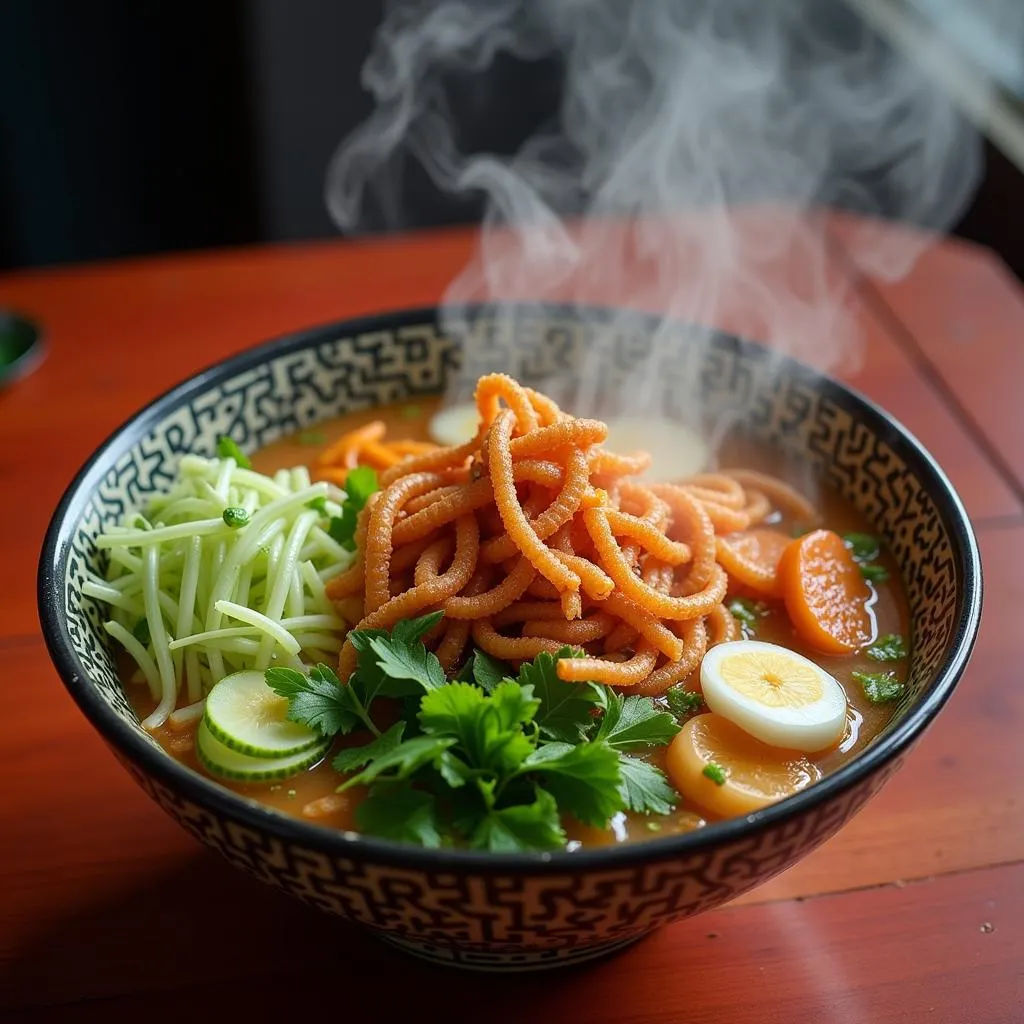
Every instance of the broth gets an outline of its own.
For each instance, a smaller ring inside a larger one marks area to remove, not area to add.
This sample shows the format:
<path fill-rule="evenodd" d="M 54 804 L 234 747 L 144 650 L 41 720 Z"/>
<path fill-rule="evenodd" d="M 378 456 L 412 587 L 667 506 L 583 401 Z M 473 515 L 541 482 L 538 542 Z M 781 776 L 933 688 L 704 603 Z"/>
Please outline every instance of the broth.
<path fill-rule="evenodd" d="M 890 722 L 893 705 L 871 703 L 852 674 L 855 670 L 877 672 L 882 666 L 863 654 L 840 657 L 825 655 L 808 647 L 796 634 L 780 602 L 768 602 L 766 615 L 759 620 L 755 637 L 802 653 L 835 677 L 846 692 L 848 704 L 846 732 L 838 747 L 808 758 L 827 774 L 859 753 Z M 360 798 L 358 789 L 336 794 L 340 778 L 329 763 L 338 748 L 366 743 L 372 738 L 367 732 L 355 732 L 343 739 L 316 767 L 278 783 L 243 784 L 217 778 L 218 782 L 246 797 L 287 814 L 331 828 L 357 831 L 354 814 Z M 320 423 L 315 429 L 296 433 L 252 455 L 253 468 L 269 475 L 282 468 L 309 464 L 339 435 L 374 420 L 384 420 L 389 436 L 427 441 L 429 420 L 440 404 L 436 398 L 358 411 Z M 681 802 L 672 814 L 656 821 L 627 813 L 618 814 L 607 831 L 565 822 L 571 848 L 647 839 L 654 836 L 689 831 L 715 819 L 707 810 Z M 870 605 L 875 637 L 891 634 L 908 635 L 909 617 L 896 566 L 889 553 L 884 550 L 876 560 L 890 572 L 888 581 L 868 584 L 873 594 Z M 723 447 L 722 466 L 754 466 L 799 487 L 807 484 L 808 467 L 785 462 L 752 442 L 734 439 Z M 870 532 L 870 527 L 853 506 L 827 489 L 816 497 L 824 525 L 837 533 Z M 167 752 L 196 771 L 206 775 L 194 752 L 195 725 L 177 729 L 167 724 L 153 733 Z M 155 707 L 145 686 L 131 685 L 126 688 L 140 719 Z M 665 747 L 644 757 L 663 768 Z M 793 526 L 781 518 L 775 520 L 782 530 Z M 906 660 L 895 671 L 902 678 Z M 743 592 L 730 589 L 730 597 Z M 745 626 L 745 636 L 755 635 Z"/>

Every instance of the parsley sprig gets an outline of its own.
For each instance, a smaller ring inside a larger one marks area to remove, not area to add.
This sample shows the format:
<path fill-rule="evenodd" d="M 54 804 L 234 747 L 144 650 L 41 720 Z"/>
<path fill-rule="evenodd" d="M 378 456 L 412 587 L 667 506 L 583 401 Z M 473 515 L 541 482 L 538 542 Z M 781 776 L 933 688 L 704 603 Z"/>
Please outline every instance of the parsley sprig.
<path fill-rule="evenodd" d="M 359 513 L 364 507 L 371 494 L 379 489 L 376 472 L 372 467 L 360 466 L 349 471 L 345 479 L 344 489 L 346 496 L 341 507 L 341 515 L 332 518 L 329 527 L 329 535 L 348 551 L 355 551 L 355 531 Z"/>
<path fill-rule="evenodd" d="M 901 697 L 905 689 L 904 684 L 899 681 L 894 672 L 889 671 L 885 672 L 871 673 L 855 670 L 851 674 L 854 680 L 860 683 L 865 695 L 870 702 L 877 704 L 888 703 Z"/>
<path fill-rule="evenodd" d="M 864 652 L 874 660 L 882 662 L 897 661 L 906 658 L 908 653 L 906 642 L 900 634 L 887 634 L 880 637 Z"/>
<path fill-rule="evenodd" d="M 859 568 L 863 578 L 870 582 L 886 582 L 890 577 L 890 572 L 882 565 L 874 562 L 880 556 L 882 548 L 881 541 L 873 535 L 860 532 L 852 532 L 843 535 L 843 541 Z"/>
<path fill-rule="evenodd" d="M 267 683 L 289 702 L 288 717 L 330 737 L 365 728 L 373 737 L 365 745 L 342 748 L 332 766 L 345 777 L 339 791 L 363 785 L 369 789 L 356 811 L 357 824 L 365 833 L 435 847 L 457 844 L 497 852 L 561 849 L 566 840 L 562 822 L 567 815 L 594 827 L 605 827 L 614 815 L 625 810 L 658 815 L 670 813 L 679 797 L 658 768 L 635 755 L 668 742 L 680 731 L 674 716 L 643 696 L 624 696 L 598 684 L 565 682 L 557 676 L 557 661 L 578 653 L 567 646 L 555 655 L 542 653 L 513 676 L 507 667 L 478 650 L 458 678 L 448 681 L 438 660 L 421 639 L 442 617 L 438 612 L 382 630 L 353 631 L 350 636 L 357 653 L 357 668 L 345 685 L 327 666 L 318 665 L 307 674 L 277 667 L 266 672 Z M 400 698 L 404 710 L 399 720 L 382 732 L 373 714 L 376 699 Z"/>

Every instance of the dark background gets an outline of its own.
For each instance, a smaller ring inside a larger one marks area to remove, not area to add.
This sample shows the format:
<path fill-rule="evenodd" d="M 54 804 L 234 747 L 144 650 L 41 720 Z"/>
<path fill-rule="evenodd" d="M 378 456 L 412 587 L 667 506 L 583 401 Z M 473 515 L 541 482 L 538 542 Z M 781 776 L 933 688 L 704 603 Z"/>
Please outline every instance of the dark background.
<path fill-rule="evenodd" d="M 382 0 L 185 0 L 176 4 L 148 0 L 0 0 L 0 269 L 110 258 L 151 252 L 336 236 L 322 197 L 328 159 L 342 138 L 370 112 L 371 103 L 359 84 L 360 68 L 382 14 Z M 463 126 L 468 144 L 508 152 L 553 112 L 558 102 L 557 69 L 504 65 L 472 85 L 476 120 Z M 991 245 L 1024 277 L 1024 248 L 1020 174 L 989 145 L 985 182 L 956 233 Z M 407 228 L 473 220 L 480 213 L 472 204 L 442 195 L 413 173 L 406 186 Z M 837 2 L 836 18 L 852 16 Z"/>

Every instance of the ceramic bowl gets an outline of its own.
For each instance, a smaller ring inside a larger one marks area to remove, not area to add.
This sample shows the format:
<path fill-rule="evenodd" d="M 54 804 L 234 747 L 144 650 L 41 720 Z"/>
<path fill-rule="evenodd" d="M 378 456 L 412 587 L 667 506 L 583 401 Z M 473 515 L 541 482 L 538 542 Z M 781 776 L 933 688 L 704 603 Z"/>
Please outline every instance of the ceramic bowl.
<path fill-rule="evenodd" d="M 180 825 L 239 868 L 313 906 L 358 924 L 411 953 L 442 963 L 489 970 L 523 970 L 566 965 L 611 952 L 662 926 L 721 904 L 789 867 L 835 833 L 886 783 L 945 702 L 965 667 L 977 630 L 982 600 L 979 554 L 963 505 L 936 463 L 910 434 L 881 410 L 833 380 L 748 342 L 720 334 L 699 345 L 685 325 L 665 325 L 641 313 L 531 306 L 468 310 L 462 323 L 440 328 L 437 309 L 391 313 L 313 329 L 263 345 L 197 374 L 139 412 L 104 443 L 74 479 L 55 512 L 42 551 L 38 582 L 41 625 L 54 663 L 75 701 L 137 783 Z M 756 813 L 682 834 L 631 844 L 542 855 L 494 855 L 462 850 L 428 850 L 315 826 L 260 806 L 194 772 L 167 755 L 141 727 L 120 685 L 102 625 L 102 609 L 80 593 L 86 570 L 103 571 L 94 538 L 126 510 L 169 482 L 181 453 L 213 454 L 217 436 L 228 433 L 247 451 L 343 412 L 440 392 L 451 379 L 514 365 L 527 383 L 571 378 L 598 331 L 602 340 L 601 388 L 620 388 L 647 352 L 657 326 L 665 358 L 654 379 L 682 409 L 696 392 L 705 411 L 740 422 L 752 435 L 804 460 L 866 515 L 899 563 L 911 611 L 913 655 L 906 692 L 888 728 L 854 759 L 806 791 Z M 516 339 L 529 336 L 534 342 L 525 361 Z"/>

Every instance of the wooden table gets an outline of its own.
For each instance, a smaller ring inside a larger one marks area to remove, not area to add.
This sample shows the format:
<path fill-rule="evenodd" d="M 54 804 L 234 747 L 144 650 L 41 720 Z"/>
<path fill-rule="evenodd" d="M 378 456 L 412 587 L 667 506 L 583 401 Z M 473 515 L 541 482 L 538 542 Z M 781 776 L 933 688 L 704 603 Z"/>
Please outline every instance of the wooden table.
<path fill-rule="evenodd" d="M 34 573 L 45 524 L 65 484 L 96 444 L 143 403 L 198 368 L 281 332 L 350 315 L 435 302 L 471 252 L 472 233 L 460 230 L 386 240 L 223 252 L 10 275 L 0 280 L 0 304 L 19 308 L 45 324 L 48 351 L 40 369 L 0 394 L 0 566 L 0 642 L 6 691 L 0 733 L 4 770 L 0 787 L 0 1010 L 20 1020 L 208 1020 L 217 1012 L 255 1021 L 370 1012 L 379 1020 L 415 1019 L 435 1006 L 450 1020 L 634 1022 L 980 1022 L 1024 1020 L 1024 809 L 1019 748 L 1024 718 L 1024 452 L 1020 395 L 1024 377 L 1024 291 L 990 253 L 953 241 L 931 248 L 901 283 L 887 284 L 862 271 L 852 239 L 858 223 L 828 217 L 829 275 L 848 288 L 864 341 L 863 359 L 841 373 L 905 422 L 936 455 L 961 491 L 979 533 L 987 575 L 986 612 L 976 655 L 956 695 L 899 775 L 842 833 L 790 871 L 724 909 L 662 931 L 615 960 L 569 973 L 508 979 L 458 975 L 420 965 L 240 875 L 179 830 L 131 783 L 66 695 L 44 651 L 35 613 Z M 770 278 L 800 280 L 802 268 L 788 265 L 765 269 Z M 913 236 L 885 228 L 896 242 Z M 735 309 L 719 318 L 731 327 Z"/>

